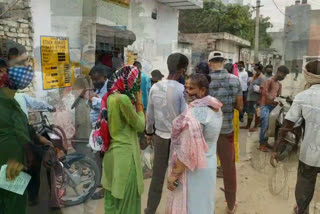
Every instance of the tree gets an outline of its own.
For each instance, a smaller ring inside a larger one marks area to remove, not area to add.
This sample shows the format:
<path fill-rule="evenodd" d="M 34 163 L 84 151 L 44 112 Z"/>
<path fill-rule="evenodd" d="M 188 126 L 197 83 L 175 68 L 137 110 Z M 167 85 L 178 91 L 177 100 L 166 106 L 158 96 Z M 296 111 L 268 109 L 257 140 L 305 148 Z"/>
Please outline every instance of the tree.
<path fill-rule="evenodd" d="M 254 33 L 255 19 L 252 18 L 252 11 L 249 6 L 244 6 L 232 4 L 225 5 L 219 0 L 204 0 L 204 8 L 200 10 L 197 9 L 193 10 L 181 10 L 180 14 L 179 23 L 179 29 L 181 33 L 201 33 L 222 32 L 226 32 L 240 37 L 250 41 L 253 47 L 254 45 Z M 260 48 L 263 49 L 267 48 L 271 45 L 272 39 L 267 33 L 267 29 L 271 27 L 270 18 L 261 16 L 260 21 Z"/>

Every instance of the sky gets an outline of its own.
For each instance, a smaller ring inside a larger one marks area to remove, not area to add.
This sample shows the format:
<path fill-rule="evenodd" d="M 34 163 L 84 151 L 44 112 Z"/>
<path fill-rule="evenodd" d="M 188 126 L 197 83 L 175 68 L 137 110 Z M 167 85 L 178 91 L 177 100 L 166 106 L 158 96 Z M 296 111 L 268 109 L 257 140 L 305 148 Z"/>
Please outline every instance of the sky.
<path fill-rule="evenodd" d="M 272 28 L 267 31 L 274 32 L 283 29 L 285 16 L 280 12 L 274 4 L 272 0 L 261 0 L 261 5 L 264 5 L 263 6 L 260 11 L 260 13 L 264 16 L 269 16 L 271 19 L 271 23 L 273 24 L 273 28 Z M 280 10 L 284 13 L 285 11 L 285 7 L 288 6 L 293 5 L 295 4 L 295 0 L 274 0 L 274 1 L 278 6 Z M 308 2 L 311 6 L 313 10 L 318 9 L 320 9 L 320 0 L 308 0 Z M 256 5 L 256 0 L 244 0 L 244 4 L 250 4 L 254 6 Z"/>

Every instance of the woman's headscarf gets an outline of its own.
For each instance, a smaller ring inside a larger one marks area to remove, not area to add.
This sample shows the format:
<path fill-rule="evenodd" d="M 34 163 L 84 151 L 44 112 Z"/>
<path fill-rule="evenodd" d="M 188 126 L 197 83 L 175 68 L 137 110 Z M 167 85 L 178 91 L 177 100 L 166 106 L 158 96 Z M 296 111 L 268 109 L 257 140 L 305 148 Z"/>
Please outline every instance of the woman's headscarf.
<path fill-rule="evenodd" d="M 93 136 L 94 140 L 101 145 L 102 143 L 102 151 L 105 152 L 108 150 L 110 143 L 111 138 L 109 131 L 107 113 L 108 108 L 107 107 L 107 100 L 110 95 L 119 92 L 126 95 L 131 99 L 134 104 L 135 100 L 136 102 L 135 95 L 140 89 L 138 82 L 140 74 L 137 68 L 133 66 L 127 66 L 129 65 L 123 67 L 114 73 L 109 80 L 108 85 L 108 91 L 106 95 L 102 99 L 101 105 L 101 109 L 98 121 L 100 126 L 98 130 L 96 130 Z"/>

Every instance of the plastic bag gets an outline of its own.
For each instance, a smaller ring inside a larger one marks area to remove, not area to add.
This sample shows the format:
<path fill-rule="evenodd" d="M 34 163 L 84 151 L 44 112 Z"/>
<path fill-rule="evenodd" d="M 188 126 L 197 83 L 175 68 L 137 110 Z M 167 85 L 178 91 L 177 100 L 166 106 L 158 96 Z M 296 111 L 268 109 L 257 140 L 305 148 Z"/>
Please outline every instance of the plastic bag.
<path fill-rule="evenodd" d="M 152 145 L 149 145 L 146 149 L 142 151 L 141 157 L 141 161 L 143 172 L 144 174 L 149 172 L 152 171 L 153 167 L 154 155 L 154 150 Z"/>

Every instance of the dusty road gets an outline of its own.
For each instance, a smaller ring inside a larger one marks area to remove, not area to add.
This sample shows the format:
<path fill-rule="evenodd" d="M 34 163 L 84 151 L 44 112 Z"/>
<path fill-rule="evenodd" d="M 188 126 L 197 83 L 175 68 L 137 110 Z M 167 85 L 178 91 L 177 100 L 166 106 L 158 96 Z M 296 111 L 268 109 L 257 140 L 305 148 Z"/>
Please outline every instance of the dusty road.
<path fill-rule="evenodd" d="M 269 165 L 270 153 L 263 153 L 257 150 L 258 142 L 258 132 L 252 134 L 241 129 L 240 136 L 240 160 L 237 164 L 238 191 L 237 195 L 238 207 L 237 214 L 292 214 L 295 202 L 294 193 L 298 160 L 297 156 L 293 156 L 287 161 L 283 163 L 276 169 Z M 78 206 L 63 209 L 59 212 L 54 213 L 73 214 L 103 214 L 103 200 L 98 201 L 89 201 L 85 204 Z M 294 95 L 303 89 L 303 79 L 301 74 L 298 81 L 293 81 L 293 74 L 283 82 L 283 96 Z M 223 185 L 223 180 L 218 178 L 216 192 L 216 214 L 224 214 L 226 205 L 223 193 L 220 189 Z M 319 177 L 314 200 L 311 205 L 310 214 L 320 214 L 320 177 Z M 144 180 L 145 190 L 142 197 L 142 210 L 146 207 L 148 190 L 150 183 L 150 179 Z M 162 200 L 158 209 L 157 214 L 165 214 L 166 195 L 167 191 L 165 185 Z M 29 214 L 41 213 L 33 210 L 29 210 Z M 277 193 L 271 194 L 272 187 L 275 187 L 273 191 Z M 43 213 L 49 213 L 49 211 L 40 210 Z"/>

